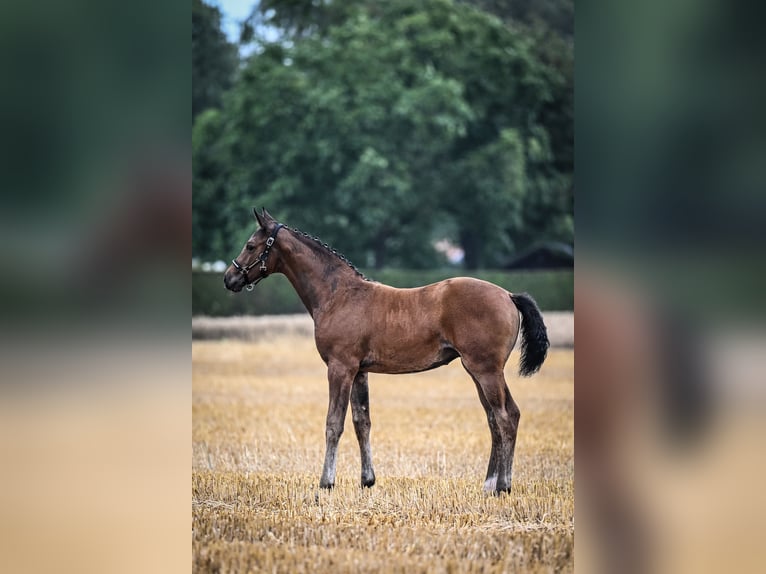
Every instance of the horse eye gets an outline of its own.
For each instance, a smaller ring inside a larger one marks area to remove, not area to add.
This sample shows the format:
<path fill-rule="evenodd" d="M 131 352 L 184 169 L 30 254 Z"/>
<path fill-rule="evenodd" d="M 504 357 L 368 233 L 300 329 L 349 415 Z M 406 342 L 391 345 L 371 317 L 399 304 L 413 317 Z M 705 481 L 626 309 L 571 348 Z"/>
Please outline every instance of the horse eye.
<path fill-rule="evenodd" d="M 247 243 L 246 248 L 248 252 L 252 252 L 254 250 L 254 246 L 252 244 L 248 244 Z"/>

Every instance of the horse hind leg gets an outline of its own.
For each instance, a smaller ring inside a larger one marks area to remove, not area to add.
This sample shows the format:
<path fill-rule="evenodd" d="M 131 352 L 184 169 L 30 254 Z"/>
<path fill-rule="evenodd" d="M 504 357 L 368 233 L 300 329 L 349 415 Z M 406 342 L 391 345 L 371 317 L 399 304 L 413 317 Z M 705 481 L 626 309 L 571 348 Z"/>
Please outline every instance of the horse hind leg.
<path fill-rule="evenodd" d="M 508 486 L 507 491 L 510 491 L 513 466 L 518 428 L 520 419 L 520 410 L 517 404 L 514 400 L 506 383 L 501 373 L 501 375 L 504 385 L 505 411 L 507 414 L 508 435 L 510 440 L 509 449 L 509 457 L 507 461 L 507 466 Z"/>
<path fill-rule="evenodd" d="M 464 366 L 474 380 L 483 406 L 487 414 L 488 423 L 492 434 L 492 447 L 485 486 L 485 490 L 493 491 L 497 493 L 510 491 L 511 487 L 513 463 L 520 412 L 508 389 L 502 370 L 496 372 L 482 373 L 479 368 L 473 367 L 464 361 Z"/>
<path fill-rule="evenodd" d="M 361 460 L 361 486 L 366 487 L 372 487 L 375 483 L 375 475 L 373 467 L 370 440 L 370 434 L 371 424 L 369 406 L 368 373 L 359 372 L 355 377 L 351 392 L 352 419 L 360 450 Z"/>
<path fill-rule="evenodd" d="M 494 491 L 496 486 L 498 473 L 498 447 L 500 440 L 499 433 L 493 411 L 484 395 L 483 391 L 479 382 L 473 375 L 471 375 L 476 387 L 480 401 L 485 411 L 491 435 L 491 450 L 484 486 L 484 490 L 488 492 Z"/>

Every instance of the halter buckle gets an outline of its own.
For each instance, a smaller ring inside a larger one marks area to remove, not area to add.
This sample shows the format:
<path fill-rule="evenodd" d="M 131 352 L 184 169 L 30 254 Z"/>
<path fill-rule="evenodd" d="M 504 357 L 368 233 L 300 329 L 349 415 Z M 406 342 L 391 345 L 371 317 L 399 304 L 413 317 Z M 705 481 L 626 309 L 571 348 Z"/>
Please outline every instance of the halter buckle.
<path fill-rule="evenodd" d="M 252 283 L 245 285 L 245 289 L 249 292 L 253 291 L 255 285 Z"/>

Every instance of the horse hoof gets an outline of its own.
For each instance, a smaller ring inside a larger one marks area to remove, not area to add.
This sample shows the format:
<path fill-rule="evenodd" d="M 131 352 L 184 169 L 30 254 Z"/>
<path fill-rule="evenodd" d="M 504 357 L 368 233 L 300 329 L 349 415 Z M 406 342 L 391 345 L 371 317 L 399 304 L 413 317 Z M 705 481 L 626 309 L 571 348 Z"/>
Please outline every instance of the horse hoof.
<path fill-rule="evenodd" d="M 498 496 L 511 493 L 511 486 L 509 485 L 505 487 L 502 487 L 498 486 L 493 492 L 493 495 Z"/>
<path fill-rule="evenodd" d="M 362 477 L 361 484 L 363 488 L 369 488 L 373 486 L 375 484 L 376 480 L 374 476 L 370 477 L 372 478 L 366 478 Z"/>
<path fill-rule="evenodd" d="M 319 487 L 323 490 L 332 490 L 334 487 L 334 483 L 324 483 L 326 484 L 320 483 Z"/>

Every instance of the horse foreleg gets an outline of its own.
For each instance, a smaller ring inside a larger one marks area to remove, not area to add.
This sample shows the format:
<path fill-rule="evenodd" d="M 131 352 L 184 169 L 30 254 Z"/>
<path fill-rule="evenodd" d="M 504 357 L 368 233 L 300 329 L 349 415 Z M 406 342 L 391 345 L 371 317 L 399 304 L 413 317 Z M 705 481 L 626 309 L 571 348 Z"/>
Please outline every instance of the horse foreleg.
<path fill-rule="evenodd" d="M 353 371 L 339 364 L 330 363 L 328 367 L 329 401 L 326 423 L 326 454 L 320 484 L 320 488 L 328 489 L 333 488 L 335 481 L 338 443 L 343 432 L 345 419 L 354 375 Z"/>
<path fill-rule="evenodd" d="M 375 484 L 375 475 L 373 467 L 370 440 L 371 423 L 369 409 L 368 374 L 361 372 L 356 375 L 352 388 L 351 395 L 352 419 L 360 450 L 361 460 L 361 486 L 370 487 Z"/>

